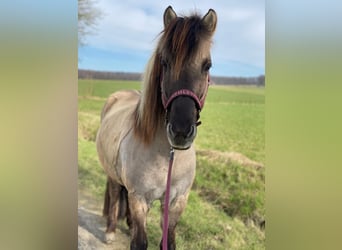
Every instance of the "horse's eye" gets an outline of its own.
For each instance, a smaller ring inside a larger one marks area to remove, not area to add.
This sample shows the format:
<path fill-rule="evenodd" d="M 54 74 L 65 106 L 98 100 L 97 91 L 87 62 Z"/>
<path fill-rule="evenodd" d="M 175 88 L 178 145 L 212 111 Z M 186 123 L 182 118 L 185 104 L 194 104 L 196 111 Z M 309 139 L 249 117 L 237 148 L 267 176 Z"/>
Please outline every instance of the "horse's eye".
<path fill-rule="evenodd" d="M 203 71 L 206 73 L 209 71 L 212 65 L 211 61 L 207 61 L 203 63 Z"/>

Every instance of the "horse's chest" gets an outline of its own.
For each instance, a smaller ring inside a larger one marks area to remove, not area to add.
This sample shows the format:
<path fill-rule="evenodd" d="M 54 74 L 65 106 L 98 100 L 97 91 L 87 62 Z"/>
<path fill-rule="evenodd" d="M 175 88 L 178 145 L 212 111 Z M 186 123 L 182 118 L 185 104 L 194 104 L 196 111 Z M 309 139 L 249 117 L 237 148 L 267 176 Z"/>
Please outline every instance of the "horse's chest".
<path fill-rule="evenodd" d="M 169 165 L 169 149 L 168 145 L 150 148 L 150 151 L 143 147 L 139 147 L 133 148 L 129 139 L 121 145 L 119 165 L 119 170 L 123 184 L 125 185 L 129 192 L 134 192 L 139 194 L 151 202 L 157 199 L 161 199 L 165 193 L 168 169 Z M 193 150 L 188 152 L 176 151 L 172 170 L 171 189 L 171 197 L 174 196 L 185 193 L 189 190 L 192 184 L 195 172 L 195 155 Z"/>

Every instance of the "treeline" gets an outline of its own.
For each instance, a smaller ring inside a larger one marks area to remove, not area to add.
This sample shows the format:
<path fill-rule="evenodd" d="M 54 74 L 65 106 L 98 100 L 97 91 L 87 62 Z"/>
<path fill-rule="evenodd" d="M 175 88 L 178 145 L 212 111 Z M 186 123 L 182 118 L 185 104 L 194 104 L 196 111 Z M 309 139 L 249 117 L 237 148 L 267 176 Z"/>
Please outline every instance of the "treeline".
<path fill-rule="evenodd" d="M 78 69 L 78 79 L 90 79 L 113 80 L 124 80 L 139 81 L 142 77 L 141 73 L 116 72 L 98 71 L 92 70 L 88 70 Z M 213 84 L 226 85 L 250 85 L 265 86 L 265 75 L 261 75 L 256 77 L 227 77 L 211 76 L 211 81 Z"/>
<path fill-rule="evenodd" d="M 265 76 L 263 75 L 259 75 L 261 76 L 253 77 L 223 77 L 211 76 L 211 80 L 214 84 L 225 85 L 250 85 L 265 86 Z"/>
<path fill-rule="evenodd" d="M 123 80 L 129 80 L 134 81 L 141 80 L 141 73 L 115 72 L 100 71 L 90 70 L 85 70 L 79 69 L 78 72 L 78 78 L 81 79 L 92 79 L 111 80 L 116 80 L 114 79 Z"/>

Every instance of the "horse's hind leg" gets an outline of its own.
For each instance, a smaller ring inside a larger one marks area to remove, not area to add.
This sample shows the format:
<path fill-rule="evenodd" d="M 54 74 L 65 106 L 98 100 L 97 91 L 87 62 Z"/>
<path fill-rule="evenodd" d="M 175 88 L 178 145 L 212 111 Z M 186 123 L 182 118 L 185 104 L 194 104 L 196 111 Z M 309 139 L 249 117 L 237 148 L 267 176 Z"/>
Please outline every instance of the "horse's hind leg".
<path fill-rule="evenodd" d="M 119 211 L 119 205 L 120 197 L 121 185 L 116 182 L 112 180 L 108 176 L 107 181 L 104 203 L 103 214 L 105 216 L 107 216 L 107 227 L 105 236 L 105 240 L 108 244 L 114 240 L 114 234 L 115 232 L 118 219 Z"/>
<path fill-rule="evenodd" d="M 176 198 L 172 203 L 169 208 L 169 219 L 168 236 L 168 240 L 167 249 L 170 250 L 174 250 L 176 249 L 176 245 L 175 236 L 176 236 L 175 232 L 176 226 L 181 215 L 187 203 L 188 195 L 187 193 L 187 195 L 183 195 Z M 160 219 L 161 228 L 163 229 L 164 204 L 162 204 L 161 209 L 162 209 L 161 220 Z M 160 245 L 160 249 L 162 250 L 162 241 L 161 239 Z"/>
<path fill-rule="evenodd" d="M 131 239 L 132 237 L 130 248 L 132 250 L 143 250 L 147 249 L 148 241 L 147 243 L 146 228 L 146 219 L 148 211 L 148 207 L 144 198 L 142 197 L 138 197 L 133 194 L 128 193 L 128 196 L 130 213 L 131 227 Z"/>

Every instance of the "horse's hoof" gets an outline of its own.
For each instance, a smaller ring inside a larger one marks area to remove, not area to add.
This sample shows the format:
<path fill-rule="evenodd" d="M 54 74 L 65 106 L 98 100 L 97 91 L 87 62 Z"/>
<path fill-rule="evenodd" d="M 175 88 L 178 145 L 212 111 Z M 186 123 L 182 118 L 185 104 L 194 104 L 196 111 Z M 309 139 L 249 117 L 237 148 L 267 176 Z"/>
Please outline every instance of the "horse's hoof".
<path fill-rule="evenodd" d="M 108 244 L 110 244 L 114 242 L 115 238 L 115 233 L 113 232 L 109 232 L 111 233 L 105 233 L 105 242 Z"/>

